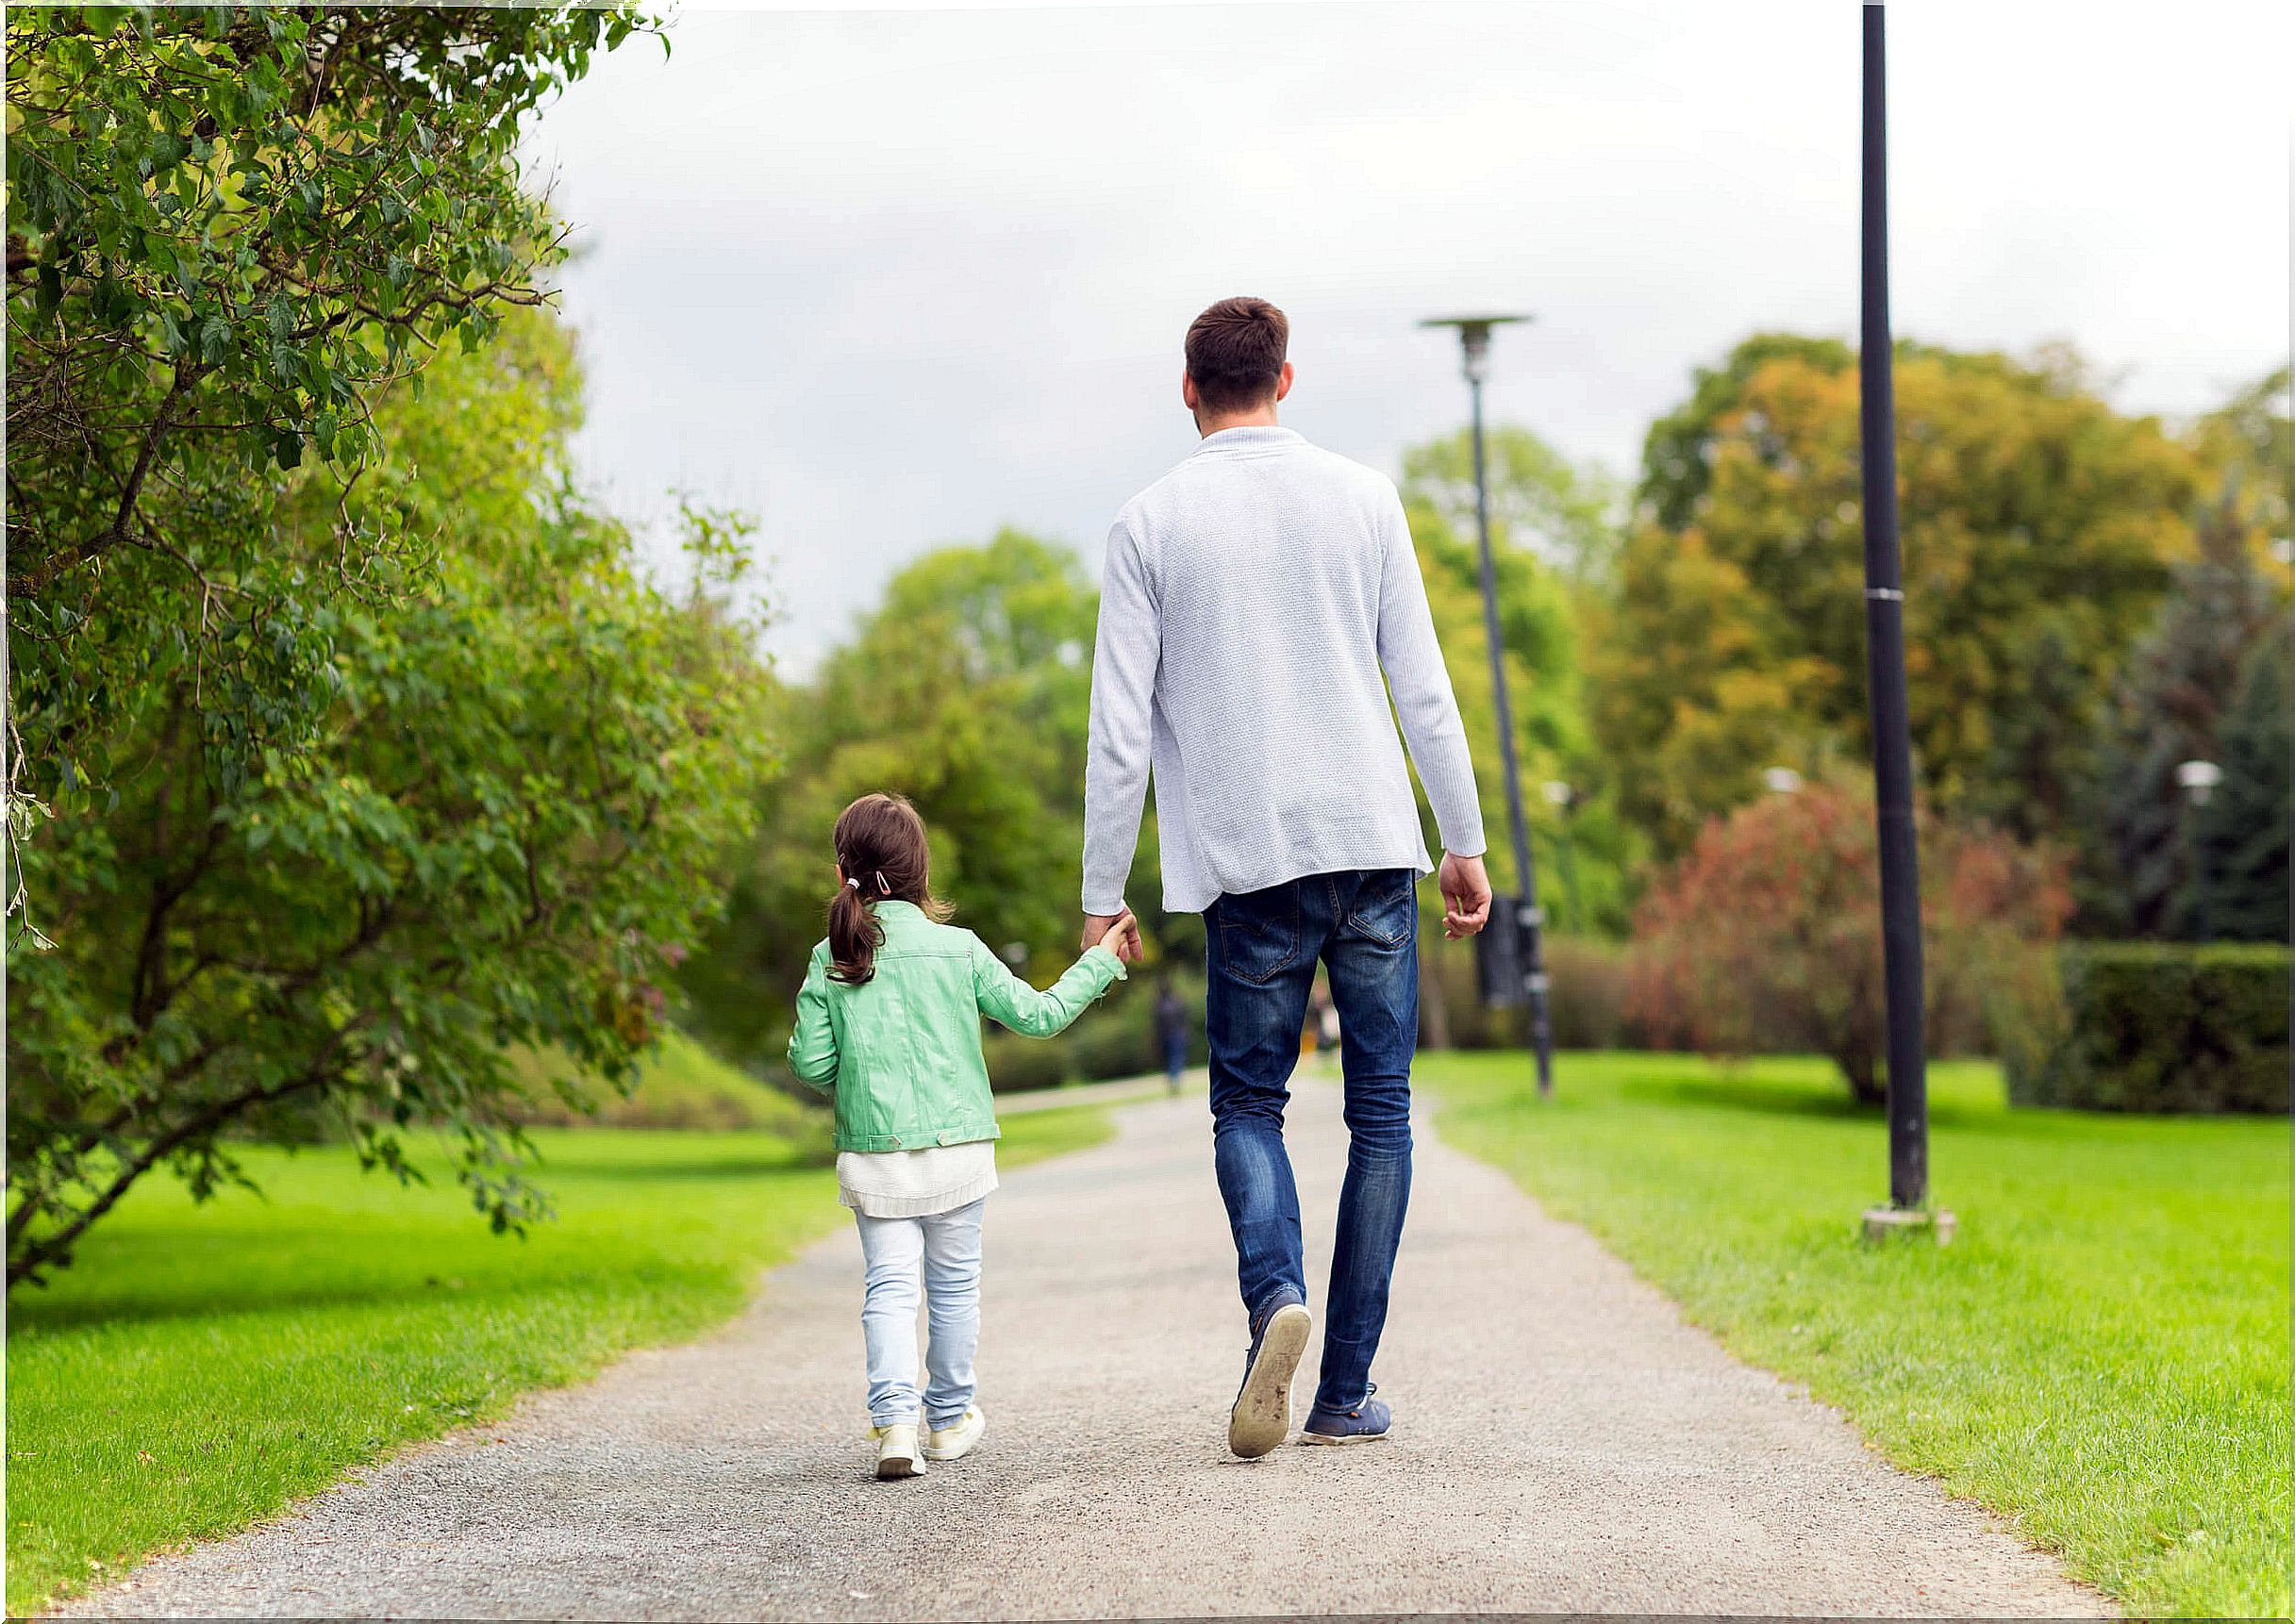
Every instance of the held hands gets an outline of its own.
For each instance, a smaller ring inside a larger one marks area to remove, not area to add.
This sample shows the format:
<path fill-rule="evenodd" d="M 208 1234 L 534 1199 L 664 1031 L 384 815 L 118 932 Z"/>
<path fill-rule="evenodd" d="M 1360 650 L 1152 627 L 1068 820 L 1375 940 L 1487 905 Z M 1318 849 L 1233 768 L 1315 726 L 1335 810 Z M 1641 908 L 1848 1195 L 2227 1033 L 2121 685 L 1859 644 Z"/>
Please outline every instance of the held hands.
<path fill-rule="evenodd" d="M 1488 921 L 1493 896 L 1481 855 L 1460 856 L 1445 853 L 1439 868 L 1439 885 L 1445 903 L 1444 928 L 1446 936 L 1455 940 L 1480 933 Z"/>
<path fill-rule="evenodd" d="M 1142 940 L 1136 919 L 1130 909 L 1126 908 L 1116 916 L 1086 915 L 1080 946 L 1087 950 L 1095 945 L 1106 945 L 1126 967 L 1139 964 L 1142 956 Z"/>

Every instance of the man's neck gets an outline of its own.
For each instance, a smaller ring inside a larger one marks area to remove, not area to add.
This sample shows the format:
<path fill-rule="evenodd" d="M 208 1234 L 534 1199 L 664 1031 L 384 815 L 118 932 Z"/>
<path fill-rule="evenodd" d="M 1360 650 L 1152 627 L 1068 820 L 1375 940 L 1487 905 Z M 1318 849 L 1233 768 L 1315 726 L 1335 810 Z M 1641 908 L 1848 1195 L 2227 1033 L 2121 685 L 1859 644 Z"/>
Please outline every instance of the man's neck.
<path fill-rule="evenodd" d="M 1209 416 L 1198 412 L 1196 416 L 1200 435 L 1205 438 L 1228 429 L 1251 426 L 1279 426 L 1275 404 L 1271 402 L 1266 405 L 1244 412 Z"/>

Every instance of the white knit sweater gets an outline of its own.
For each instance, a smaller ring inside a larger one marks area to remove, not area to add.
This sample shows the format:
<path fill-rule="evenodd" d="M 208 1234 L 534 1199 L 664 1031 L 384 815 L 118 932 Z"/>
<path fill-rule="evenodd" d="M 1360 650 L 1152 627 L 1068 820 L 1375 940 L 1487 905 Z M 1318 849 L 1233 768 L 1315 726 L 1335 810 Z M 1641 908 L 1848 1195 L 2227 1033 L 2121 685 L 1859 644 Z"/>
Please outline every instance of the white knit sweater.
<path fill-rule="evenodd" d="M 998 1187 L 993 1139 L 882 1152 L 841 1152 L 836 1160 L 840 1203 L 868 1217 L 885 1218 L 929 1216 L 953 1210 L 986 1197 Z"/>
<path fill-rule="evenodd" d="M 1431 868 L 1395 721 L 1398 717 L 1448 851 L 1478 855 L 1485 843 L 1472 762 L 1403 511 L 1394 485 L 1377 472 L 1316 447 L 1290 429 L 1254 426 L 1222 430 L 1121 510 L 1107 541 L 1093 672 L 1086 794 L 1083 909 L 1105 916 L 1122 907 L 1152 765 L 1167 911 L 1200 912 L 1222 893 L 1252 892 L 1303 875 L 1353 869 Z"/>

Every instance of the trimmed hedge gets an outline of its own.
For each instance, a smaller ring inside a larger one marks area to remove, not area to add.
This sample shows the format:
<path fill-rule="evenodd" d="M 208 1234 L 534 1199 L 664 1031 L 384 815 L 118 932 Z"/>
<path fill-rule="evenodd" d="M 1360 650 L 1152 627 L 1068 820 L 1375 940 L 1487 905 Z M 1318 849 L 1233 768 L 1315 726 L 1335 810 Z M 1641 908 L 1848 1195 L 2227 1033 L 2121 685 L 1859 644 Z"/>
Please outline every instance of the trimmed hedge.
<path fill-rule="evenodd" d="M 2014 1104 L 2137 1112 L 2285 1113 L 2290 1105 L 2289 990 L 2295 957 L 2282 945 L 2261 944 L 2077 943 L 2061 948 L 2058 958 L 2064 1027 L 2061 1038 L 2037 1052 L 2011 1046 L 2008 1070 L 2009 1097 Z"/>

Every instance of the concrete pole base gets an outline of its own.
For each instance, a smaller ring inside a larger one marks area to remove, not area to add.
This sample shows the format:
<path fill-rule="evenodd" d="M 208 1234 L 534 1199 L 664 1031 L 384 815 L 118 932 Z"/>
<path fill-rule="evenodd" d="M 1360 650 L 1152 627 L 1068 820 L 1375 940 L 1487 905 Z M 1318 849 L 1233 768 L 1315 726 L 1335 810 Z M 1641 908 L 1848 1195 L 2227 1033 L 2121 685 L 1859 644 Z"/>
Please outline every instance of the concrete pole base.
<path fill-rule="evenodd" d="M 1866 1242 L 1880 1243 L 1900 1235 L 1930 1235 L 1938 1246 L 1950 1244 L 1956 1231 L 1956 1218 L 1951 1211 L 1877 1206 L 1866 1209 L 1862 1216 L 1862 1234 Z"/>

